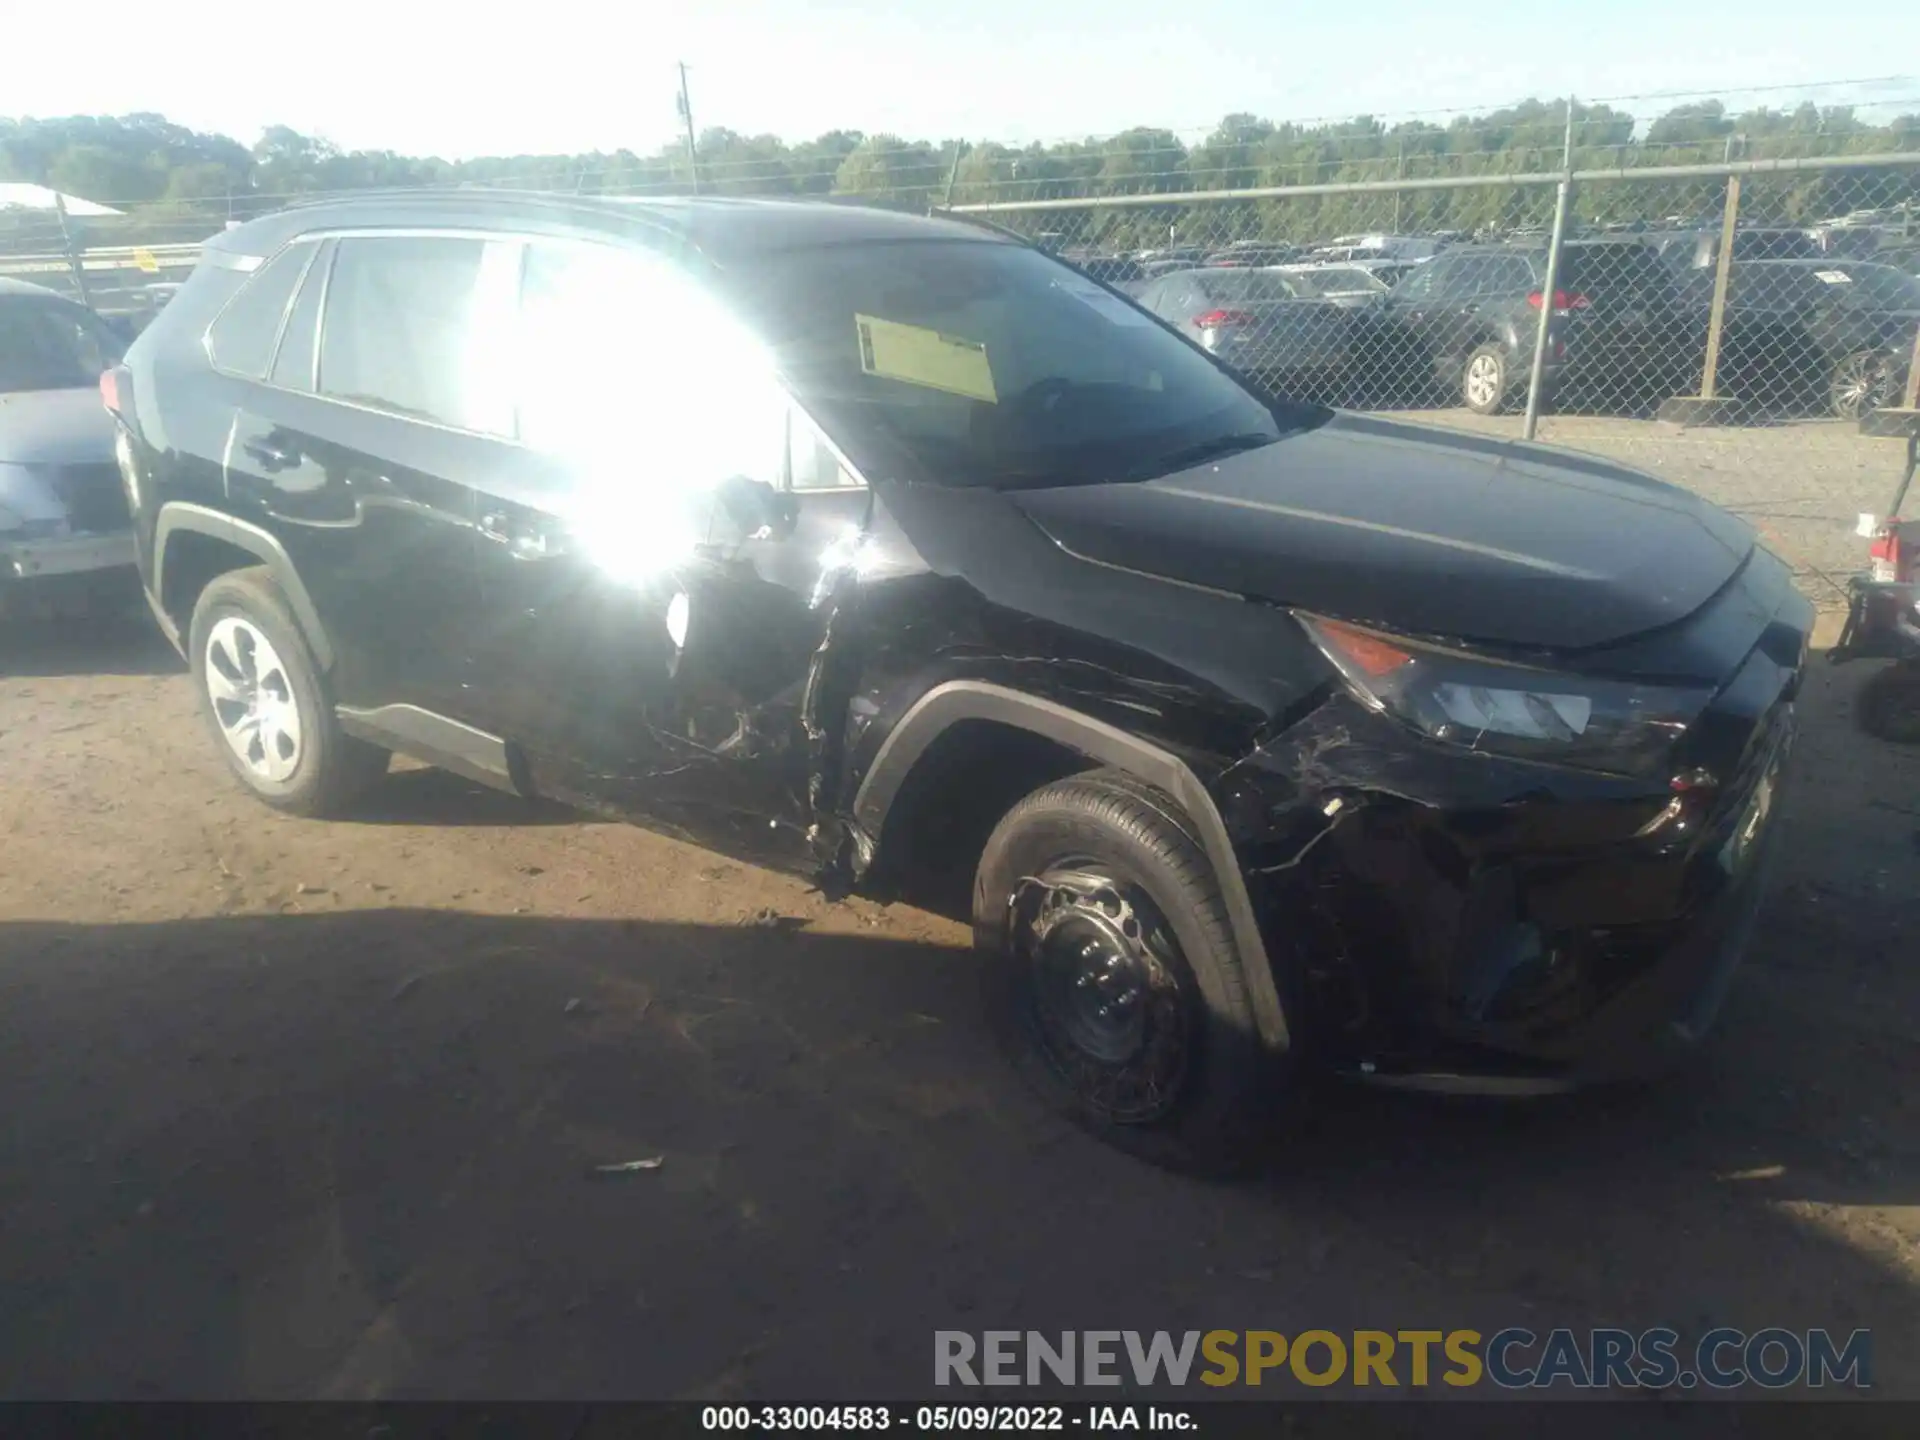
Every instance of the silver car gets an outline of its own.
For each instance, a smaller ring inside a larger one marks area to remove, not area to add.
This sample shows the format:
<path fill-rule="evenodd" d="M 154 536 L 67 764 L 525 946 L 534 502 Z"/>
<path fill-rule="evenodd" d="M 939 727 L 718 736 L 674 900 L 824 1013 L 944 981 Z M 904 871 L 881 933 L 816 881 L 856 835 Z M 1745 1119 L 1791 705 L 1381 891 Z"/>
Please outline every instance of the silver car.
<path fill-rule="evenodd" d="M 1350 382 L 1354 349 L 1352 313 L 1327 300 L 1312 297 L 1288 275 L 1271 268 L 1206 267 L 1171 273 L 1154 279 L 1138 293 L 1136 302 L 1271 392 L 1294 399 L 1324 401 L 1335 399 Z"/>
<path fill-rule="evenodd" d="M 115 426 L 101 403 L 100 375 L 118 362 L 126 346 L 122 332 L 85 307 L 44 288 L 0 276 L 0 610 L 90 608 L 105 599 L 133 598 L 137 592 L 128 504 L 115 455 Z"/>
<path fill-rule="evenodd" d="M 1285 275 L 1296 292 L 1311 298 L 1322 299 L 1349 309 L 1376 304 L 1391 288 L 1365 267 L 1354 264 L 1310 263 L 1277 267 Z"/>

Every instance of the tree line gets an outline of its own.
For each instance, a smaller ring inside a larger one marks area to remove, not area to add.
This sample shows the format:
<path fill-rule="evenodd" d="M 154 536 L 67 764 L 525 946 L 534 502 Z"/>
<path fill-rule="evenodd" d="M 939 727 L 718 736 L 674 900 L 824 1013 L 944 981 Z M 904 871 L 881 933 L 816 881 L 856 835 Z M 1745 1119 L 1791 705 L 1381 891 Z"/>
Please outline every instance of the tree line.
<path fill-rule="evenodd" d="M 700 134 L 690 158 L 684 147 L 448 160 L 377 150 L 346 150 L 283 126 L 269 126 L 255 144 L 189 129 L 155 114 L 0 120 L 0 180 L 27 180 L 129 211 L 127 218 L 86 223 L 91 244 L 128 237 L 196 239 L 226 220 L 243 220 L 303 195 L 389 186 L 487 185 L 593 194 L 840 196 L 916 209 L 938 204 L 1545 173 L 1561 168 L 1568 116 L 1564 101 L 1531 101 L 1442 124 L 1361 118 L 1299 125 L 1234 113 L 1194 144 L 1165 129 L 1138 127 L 1109 137 L 1022 146 L 920 140 L 840 129 L 800 143 L 713 127 Z M 1848 107 L 1801 106 L 1733 113 L 1716 100 L 1673 107 L 1647 121 L 1605 105 L 1576 106 L 1572 119 L 1574 168 L 1626 171 L 1659 166 L 1920 150 L 1920 115 L 1869 124 Z M 1494 185 L 1078 213 L 1070 222 L 1077 240 L 1127 245 L 1192 230 L 1301 239 L 1366 228 L 1471 230 L 1543 222 L 1552 204 L 1551 187 Z M 1920 201 L 1911 166 L 1770 177 L 1750 188 L 1746 213 L 1803 224 L 1847 210 Z M 1611 182 L 1584 187 L 1577 204 L 1583 224 L 1706 214 L 1718 206 L 1718 183 L 1677 179 L 1657 184 Z M 46 235 L 46 215 L 7 216 L 17 240 Z"/>

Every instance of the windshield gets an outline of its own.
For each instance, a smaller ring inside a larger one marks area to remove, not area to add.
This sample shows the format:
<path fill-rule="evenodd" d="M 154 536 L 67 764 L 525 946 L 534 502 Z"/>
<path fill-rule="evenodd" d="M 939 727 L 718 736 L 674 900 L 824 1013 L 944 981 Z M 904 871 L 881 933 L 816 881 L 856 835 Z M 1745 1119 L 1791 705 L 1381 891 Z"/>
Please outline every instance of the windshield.
<path fill-rule="evenodd" d="M 1073 270 L 1025 247 L 988 241 L 956 240 L 853 244 L 780 253 L 728 278 L 798 398 L 868 477 L 922 480 L 951 485 L 1021 488 L 1152 478 L 1215 452 L 1266 443 L 1325 414 L 1306 408 L 1275 411 L 1154 320 Z"/>
<path fill-rule="evenodd" d="M 102 372 L 119 359 L 125 344 L 88 311 L 50 296 L 0 296 L 0 393 L 92 387 Z"/>
<path fill-rule="evenodd" d="M 1319 296 L 1359 293 L 1383 293 L 1387 287 L 1365 270 L 1349 267 L 1337 267 L 1321 270 L 1292 272 L 1288 277 L 1298 292 Z"/>

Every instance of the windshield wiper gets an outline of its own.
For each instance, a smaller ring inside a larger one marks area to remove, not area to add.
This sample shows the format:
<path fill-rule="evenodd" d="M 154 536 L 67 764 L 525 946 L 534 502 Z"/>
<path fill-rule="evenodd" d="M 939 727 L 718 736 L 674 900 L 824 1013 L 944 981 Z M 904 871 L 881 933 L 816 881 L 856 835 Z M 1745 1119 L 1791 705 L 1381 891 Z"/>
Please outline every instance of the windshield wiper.
<path fill-rule="evenodd" d="M 1138 469 L 1149 473 L 1144 477 L 1136 473 L 1132 478 L 1148 478 L 1172 473 L 1216 459 L 1254 449 L 1276 442 L 1281 437 L 1265 432 L 1236 432 L 1214 437 L 1158 456 Z"/>

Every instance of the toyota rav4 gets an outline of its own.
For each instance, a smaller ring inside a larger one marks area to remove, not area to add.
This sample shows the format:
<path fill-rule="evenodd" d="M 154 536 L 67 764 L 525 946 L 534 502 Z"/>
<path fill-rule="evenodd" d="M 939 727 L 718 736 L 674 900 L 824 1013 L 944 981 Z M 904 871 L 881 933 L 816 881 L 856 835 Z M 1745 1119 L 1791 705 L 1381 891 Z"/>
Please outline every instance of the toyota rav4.
<path fill-rule="evenodd" d="M 1755 910 L 1812 611 L 1745 524 L 1687 492 L 1586 456 L 1273 400 L 1115 291 L 1022 242 L 968 223 L 831 205 L 701 199 L 636 202 L 465 192 L 372 195 L 297 207 L 216 236 L 187 284 L 101 384 L 117 423 L 144 584 L 158 622 L 188 660 L 213 740 L 237 780 L 272 807 L 312 816 L 345 810 L 400 751 L 514 793 L 562 798 L 810 878 L 828 890 L 936 894 L 960 873 L 990 990 L 1019 1062 L 1051 1100 L 1103 1136 L 1163 1162 L 1215 1166 L 1251 1152 L 1264 1113 L 1304 1065 L 1406 1086 L 1538 1092 L 1639 1070 L 1690 1049 L 1715 1012 Z"/>

